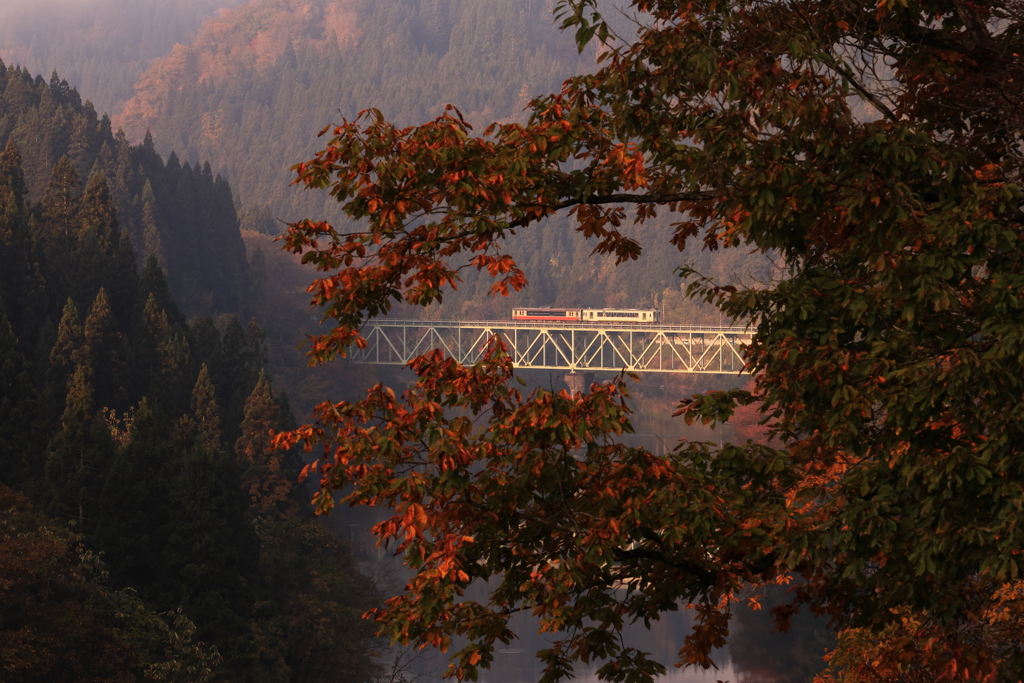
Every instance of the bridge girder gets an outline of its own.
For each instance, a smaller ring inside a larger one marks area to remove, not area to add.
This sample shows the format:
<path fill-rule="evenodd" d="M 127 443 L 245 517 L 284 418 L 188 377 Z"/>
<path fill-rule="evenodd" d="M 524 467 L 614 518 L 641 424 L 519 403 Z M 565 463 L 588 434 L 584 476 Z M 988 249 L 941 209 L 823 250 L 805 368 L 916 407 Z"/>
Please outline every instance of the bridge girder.
<path fill-rule="evenodd" d="M 742 346 L 752 338 L 749 329 L 741 327 L 653 326 L 621 324 L 547 323 L 512 321 L 436 321 L 380 319 L 367 323 L 362 331 L 368 345 L 362 349 L 352 349 L 349 357 L 355 363 L 405 365 L 414 357 L 436 348 L 466 365 L 478 362 L 487 341 L 496 333 L 505 341 L 517 369 L 543 369 L 573 372 L 614 371 L 717 374 L 737 374 L 744 368 Z"/>

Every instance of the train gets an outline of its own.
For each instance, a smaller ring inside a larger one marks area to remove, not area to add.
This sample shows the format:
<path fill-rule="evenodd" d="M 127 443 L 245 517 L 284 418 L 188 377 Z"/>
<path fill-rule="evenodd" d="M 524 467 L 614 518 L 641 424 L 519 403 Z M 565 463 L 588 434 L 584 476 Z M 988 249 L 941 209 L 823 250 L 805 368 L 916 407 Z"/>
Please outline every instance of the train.
<path fill-rule="evenodd" d="M 585 308 L 535 307 L 527 308 L 512 308 L 512 319 L 524 321 L 587 322 L 608 322 L 642 324 L 657 324 L 660 319 L 659 311 L 653 309 Z"/>

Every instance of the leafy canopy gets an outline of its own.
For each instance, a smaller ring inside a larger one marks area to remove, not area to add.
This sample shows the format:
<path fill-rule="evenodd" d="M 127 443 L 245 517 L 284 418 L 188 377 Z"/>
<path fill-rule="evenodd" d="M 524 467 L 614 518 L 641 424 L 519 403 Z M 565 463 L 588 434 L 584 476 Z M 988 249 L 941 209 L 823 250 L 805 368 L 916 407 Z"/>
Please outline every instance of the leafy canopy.
<path fill-rule="evenodd" d="M 375 614 L 396 640 L 446 647 L 459 635 L 468 644 L 454 656 L 454 673 L 472 678 L 513 635 L 507 621 L 516 611 L 531 610 L 557 641 L 544 653 L 546 682 L 566 676 L 579 661 L 608 660 L 599 673 L 606 680 L 643 681 L 664 669 L 615 637 L 620 626 L 690 603 L 698 617 L 680 652 L 681 663 L 711 666 L 710 652 L 728 637 L 729 603 L 752 584 L 793 581 L 792 603 L 773 610 L 781 626 L 802 605 L 850 627 L 881 627 L 912 609 L 935 647 L 926 653 L 932 670 L 977 678 L 997 675 L 1000 647 L 955 636 L 969 609 L 964 587 L 982 576 L 997 586 L 1018 576 L 1022 543 L 1024 274 L 1021 243 L 1021 63 L 1024 4 L 1013 0 L 832 0 L 632 0 L 636 35 L 618 36 L 590 0 L 561 0 L 555 12 L 581 48 L 596 37 L 604 44 L 597 72 L 567 80 L 561 92 L 532 100 L 526 125 L 496 124 L 476 136 L 455 109 L 424 125 L 398 129 L 373 110 L 338 126 L 317 157 L 296 166 L 300 184 L 329 190 L 358 228 L 300 221 L 285 238 L 287 247 L 321 272 L 309 290 L 335 328 L 311 342 L 311 357 L 322 362 L 362 342 L 360 324 L 400 303 L 427 305 L 442 298 L 467 267 L 488 271 L 497 294 L 527 286 L 526 274 L 502 248 L 506 237 L 562 210 L 572 213 L 597 252 L 638 259 L 643 246 L 618 230 L 623 221 L 671 215 L 678 249 L 753 248 L 779 256 L 787 276 L 757 289 L 716 283 L 687 270 L 691 292 L 753 327 L 746 363 L 757 388 L 683 399 L 679 411 L 691 420 L 726 421 L 737 405 L 759 402 L 778 449 L 749 443 L 721 447 L 685 442 L 663 457 L 615 443 L 631 427 L 621 382 L 575 397 L 538 390 L 524 397 L 510 383 L 512 362 L 497 341 L 480 364 L 465 368 L 432 352 L 411 363 L 420 380 L 401 397 L 378 385 L 359 403 L 321 403 L 311 424 L 278 439 L 321 449 L 319 512 L 342 502 L 392 507 L 394 514 L 374 529 L 381 541 L 396 541 L 415 573 L 407 590 Z M 476 579 L 490 580 L 486 601 L 463 600 L 465 588 Z"/>

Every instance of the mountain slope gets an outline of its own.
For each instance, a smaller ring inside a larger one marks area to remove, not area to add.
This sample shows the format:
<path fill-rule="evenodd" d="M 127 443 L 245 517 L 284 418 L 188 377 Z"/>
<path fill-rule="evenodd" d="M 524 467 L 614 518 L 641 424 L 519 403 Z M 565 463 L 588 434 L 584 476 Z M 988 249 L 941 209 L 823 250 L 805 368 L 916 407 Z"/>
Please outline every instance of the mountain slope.
<path fill-rule="evenodd" d="M 26 67 L 33 73 L 48 74 L 56 70 L 81 91 L 88 93 L 99 112 L 119 112 L 133 93 L 132 87 L 154 60 L 167 54 L 176 43 L 189 43 L 203 23 L 220 9 L 236 6 L 245 0 L 161 0 L 157 2 L 139 2 L 135 0 L 92 0 L 75 4 L 66 0 L 6 0 L 0 4 L 0 59 Z"/>
<path fill-rule="evenodd" d="M 122 134 L 113 134 L 108 116 L 98 117 L 92 105 L 55 74 L 49 82 L 0 61 L 0 148 L 12 140 L 18 150 L 30 201 L 40 201 L 59 189 L 70 201 L 77 201 L 81 192 L 96 176 L 103 177 L 116 211 L 118 229 L 127 231 L 135 255 L 141 262 L 152 253 L 164 267 L 176 298 L 188 315 L 212 315 L 218 313 L 244 313 L 247 282 L 247 265 L 230 187 L 222 177 L 213 175 L 209 164 L 181 164 L 173 151 L 165 164 L 148 135 L 141 145 L 131 146 Z M 58 164 L 66 155 L 68 164 Z M 50 264 L 59 270 L 60 262 Z"/>
<path fill-rule="evenodd" d="M 361 108 L 376 107 L 392 120 L 412 124 L 437 116 L 450 101 L 478 125 L 516 115 L 530 95 L 557 89 L 564 78 L 593 63 L 593 52 L 578 56 L 570 38 L 559 33 L 550 18 L 554 0 L 317 0 L 259 0 L 210 20 L 189 47 L 178 47 L 146 73 L 136 86 L 136 95 L 115 120 L 136 141 L 151 127 L 162 153 L 174 148 L 186 159 L 206 158 L 230 180 L 244 207 L 265 205 L 273 217 L 292 220 L 309 215 L 336 215 L 323 196 L 288 188 L 293 176 L 288 168 L 317 150 L 316 132 L 342 117 L 353 117 Z"/>

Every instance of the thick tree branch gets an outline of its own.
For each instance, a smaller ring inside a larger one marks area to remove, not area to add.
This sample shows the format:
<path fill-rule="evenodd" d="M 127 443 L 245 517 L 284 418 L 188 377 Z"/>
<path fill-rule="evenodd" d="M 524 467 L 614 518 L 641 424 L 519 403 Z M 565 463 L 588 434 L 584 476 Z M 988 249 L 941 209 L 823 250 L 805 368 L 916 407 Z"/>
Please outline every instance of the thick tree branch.
<path fill-rule="evenodd" d="M 650 560 L 664 563 L 694 577 L 706 588 L 713 587 L 717 580 L 717 574 L 705 568 L 694 562 L 668 557 L 664 552 L 643 548 L 635 548 L 631 549 L 616 549 L 615 554 L 616 560 L 622 562 L 633 560 Z"/>

